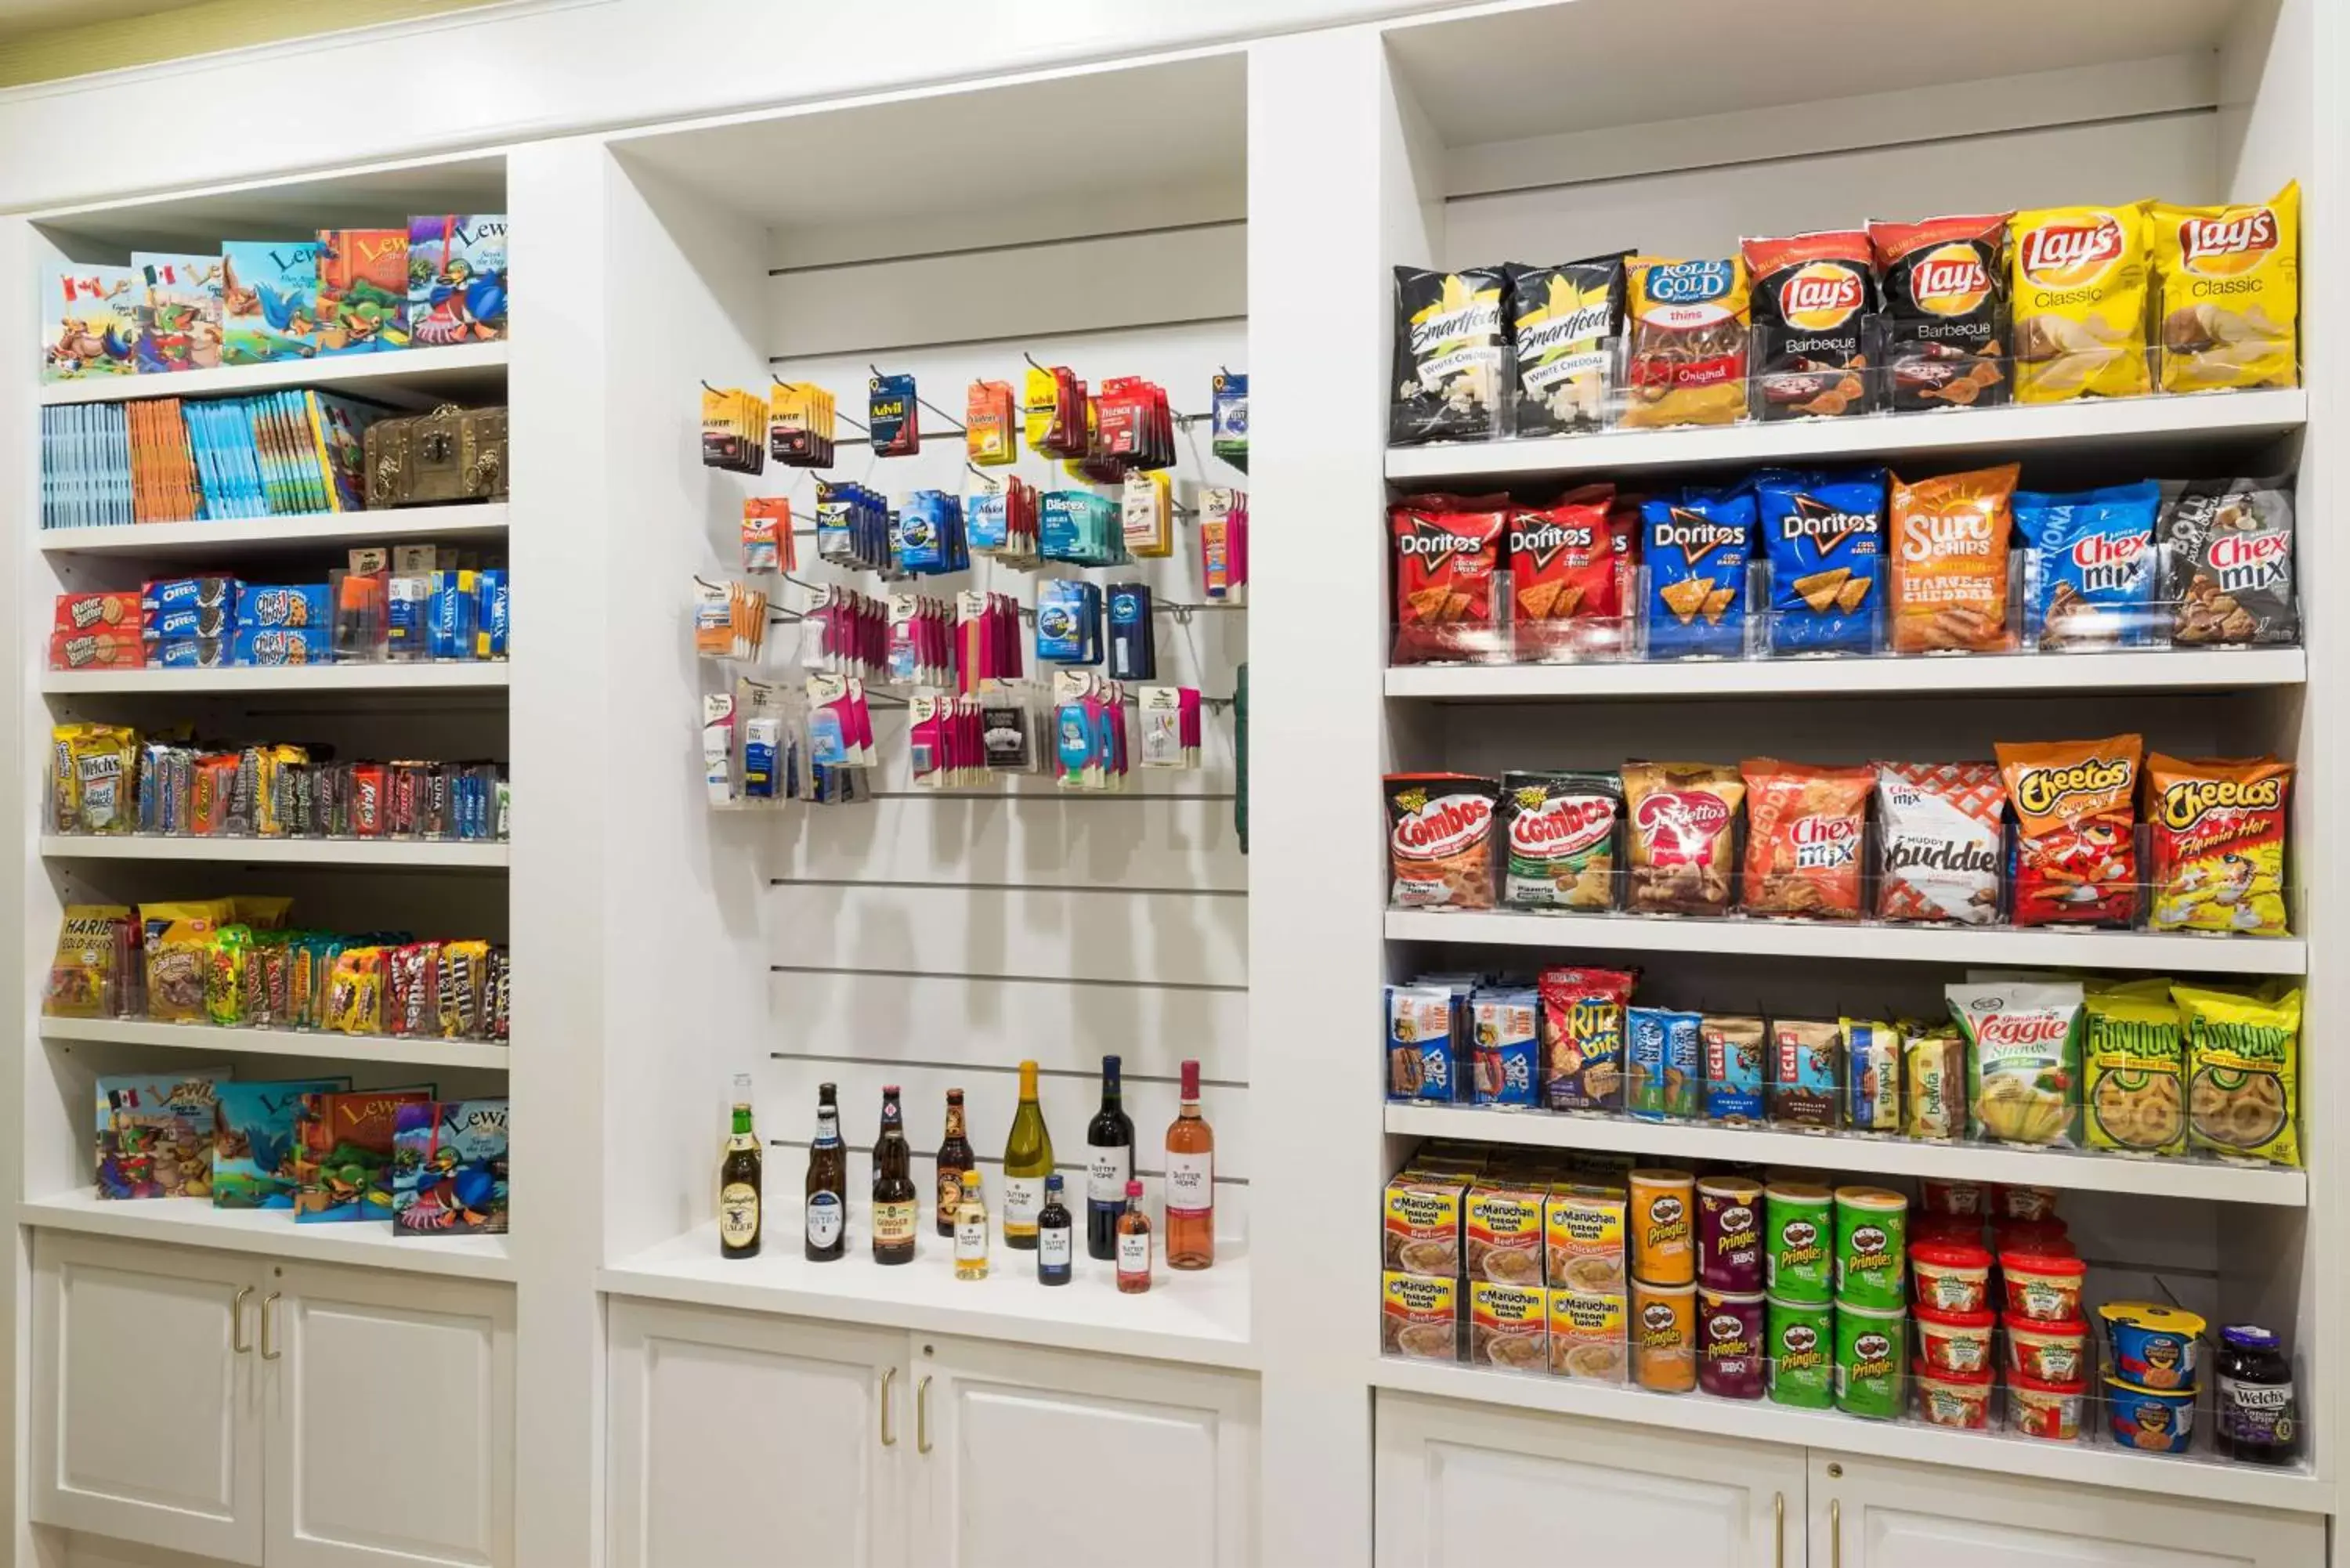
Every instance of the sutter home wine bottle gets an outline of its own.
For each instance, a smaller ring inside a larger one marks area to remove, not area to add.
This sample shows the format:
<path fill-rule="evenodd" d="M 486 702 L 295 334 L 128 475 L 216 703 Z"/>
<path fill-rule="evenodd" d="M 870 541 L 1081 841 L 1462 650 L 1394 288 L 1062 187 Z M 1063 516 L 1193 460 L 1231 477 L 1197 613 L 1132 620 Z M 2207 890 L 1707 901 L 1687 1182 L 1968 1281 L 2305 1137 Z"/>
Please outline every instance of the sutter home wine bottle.
<path fill-rule="evenodd" d="M 1088 1256 L 1098 1261 L 1114 1261 L 1117 1256 L 1118 1221 L 1126 1208 L 1126 1185 L 1133 1175 L 1134 1123 L 1122 1108 L 1121 1058 L 1117 1055 L 1104 1055 L 1102 1104 L 1087 1128 L 1088 1166 L 1087 1222 Z"/>
<path fill-rule="evenodd" d="M 1005 1189 L 1002 1203 L 1004 1241 L 1008 1249 L 1034 1250 L 1038 1246 L 1037 1217 L 1043 1205 L 1045 1178 L 1052 1172 L 1055 1158 L 1052 1142 L 1038 1100 L 1038 1066 L 1030 1059 L 1019 1064 L 1019 1099 L 1004 1153 Z"/>

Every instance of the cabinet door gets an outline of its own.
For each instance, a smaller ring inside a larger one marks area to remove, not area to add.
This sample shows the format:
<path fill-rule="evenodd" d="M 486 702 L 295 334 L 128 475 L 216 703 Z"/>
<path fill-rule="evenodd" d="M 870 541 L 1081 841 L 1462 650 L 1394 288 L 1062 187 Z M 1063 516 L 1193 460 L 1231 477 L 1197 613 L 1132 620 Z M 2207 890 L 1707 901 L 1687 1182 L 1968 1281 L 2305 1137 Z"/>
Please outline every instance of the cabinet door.
<path fill-rule="evenodd" d="M 513 1560 L 514 1293 L 511 1287 L 367 1269 L 270 1264 L 266 1291 L 278 1295 L 265 1323 L 264 1401 L 267 1410 L 267 1562 L 270 1568 L 418 1568 L 428 1563 L 500 1568 Z"/>
<path fill-rule="evenodd" d="M 249 1564 L 261 1563 L 264 1540 L 261 1419 L 256 1390 L 255 1285 L 263 1265 L 224 1253 L 41 1231 L 36 1235 L 30 1513 L 37 1522 Z"/>
<path fill-rule="evenodd" d="M 913 1448 L 904 1333 L 841 1327 L 806 1320 L 615 1300 L 609 1308 L 608 1557 L 613 1568 L 897 1568 L 905 1555 L 903 1459 Z"/>
<path fill-rule="evenodd" d="M 2322 1519 L 2207 1503 L 2177 1503 L 2147 1492 L 2109 1490 L 1813 1451 L 1809 1568 L 1981 1568 L 1987 1563 L 2018 1564 L 2022 1568 L 2324 1568 L 2326 1532 Z"/>
<path fill-rule="evenodd" d="M 1375 1557 L 1380 1568 L 1485 1568 L 1496 1563 L 1562 1553 L 1575 1563 L 1653 1564 L 1658 1568 L 1769 1568 L 1801 1562 L 1805 1468 L 1803 1449 L 1701 1438 L 1638 1427 L 1381 1393 L 1375 1407 Z"/>
<path fill-rule="evenodd" d="M 1253 1377 L 1102 1355 L 1081 1355 L 926 1336 L 915 1341 L 916 1458 L 922 1540 L 912 1560 L 937 1568 L 1236 1568 L 1253 1554 L 1256 1390 Z"/>

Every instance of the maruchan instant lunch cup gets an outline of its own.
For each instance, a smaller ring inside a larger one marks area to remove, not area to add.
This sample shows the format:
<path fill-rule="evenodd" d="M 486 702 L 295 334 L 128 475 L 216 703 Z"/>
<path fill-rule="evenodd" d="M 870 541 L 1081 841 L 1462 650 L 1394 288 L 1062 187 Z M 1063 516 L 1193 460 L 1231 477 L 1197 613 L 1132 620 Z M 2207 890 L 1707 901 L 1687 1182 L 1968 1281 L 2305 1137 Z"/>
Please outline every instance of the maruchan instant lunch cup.
<path fill-rule="evenodd" d="M 1900 1309 L 1885 1310 L 1840 1303 L 1835 1307 L 1835 1358 L 1834 1375 L 1835 1407 L 1848 1415 L 1873 1419 L 1894 1420 L 1901 1412 L 1901 1382 L 1905 1361 L 1907 1316 Z"/>
<path fill-rule="evenodd" d="M 1691 1284 L 1695 1278 L 1695 1178 L 1689 1172 L 1666 1168 L 1645 1168 L 1629 1172 L 1627 1222 L 1631 1228 L 1631 1256 L 1633 1273 L 1638 1280 L 1657 1285 Z"/>
<path fill-rule="evenodd" d="M 1790 1303 L 1773 1295 L 1766 1300 L 1766 1383 L 1772 1402 L 1804 1408 L 1825 1409 L 1834 1405 L 1835 1310 L 1831 1303 Z"/>
<path fill-rule="evenodd" d="M 1834 1289 L 1839 1303 L 1883 1310 L 1898 1310 L 1905 1304 L 1905 1278 L 1907 1197 L 1888 1189 L 1848 1185 L 1835 1190 Z"/>
<path fill-rule="evenodd" d="M 1759 1294 L 1763 1289 L 1762 1243 L 1763 1212 L 1762 1184 L 1741 1178 L 1724 1176 L 1703 1179 L 1697 1185 L 1699 1225 L 1698 1280 L 1702 1286 L 1715 1291 L 1741 1294 Z"/>
<path fill-rule="evenodd" d="M 2122 1380 L 2145 1389 L 2193 1391 L 2199 1384 L 2199 1340 L 2206 1328 L 2205 1319 L 2195 1314 L 2155 1303 L 2110 1303 L 2097 1309 L 2109 1348 L 2112 1371 Z"/>
<path fill-rule="evenodd" d="M 1765 1229 L 1763 1237 L 1766 1292 L 1787 1302 L 1826 1303 L 1833 1299 L 1834 1199 L 1826 1187 L 1809 1183 L 1774 1181 L 1766 1186 L 1764 1197 Z"/>
<path fill-rule="evenodd" d="M 1642 1387 L 1659 1392 L 1688 1393 L 1696 1386 L 1696 1285 L 1692 1283 L 1659 1285 L 1636 1280 L 1632 1286 L 1633 1320 L 1631 1328 L 1636 1381 Z"/>

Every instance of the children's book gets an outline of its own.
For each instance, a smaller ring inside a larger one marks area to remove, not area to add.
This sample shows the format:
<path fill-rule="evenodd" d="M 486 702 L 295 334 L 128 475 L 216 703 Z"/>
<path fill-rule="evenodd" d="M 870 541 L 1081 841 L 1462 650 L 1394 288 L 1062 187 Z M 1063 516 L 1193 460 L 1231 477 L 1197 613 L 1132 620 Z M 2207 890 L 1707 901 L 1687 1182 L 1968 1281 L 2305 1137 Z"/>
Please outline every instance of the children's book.
<path fill-rule="evenodd" d="M 97 1140 L 96 1180 L 98 1199 L 115 1199 L 209 1196 L 211 1189 L 211 1156 L 216 1135 L 219 1084 L 234 1077 L 231 1067 L 199 1068 L 175 1075 L 142 1074 L 100 1077 L 96 1084 Z"/>
<path fill-rule="evenodd" d="M 405 228 L 318 231 L 318 347 L 323 355 L 339 355 L 404 348 L 409 343 L 407 314 L 409 286 L 408 233 Z"/>
<path fill-rule="evenodd" d="M 507 218 L 502 214 L 430 214 L 410 218 L 408 249 L 409 327 L 411 338 L 418 346 L 443 346 L 463 342 L 498 339 L 507 337 Z"/>
<path fill-rule="evenodd" d="M 398 1109 L 393 1161 L 393 1214 L 396 1235 L 504 1233 L 507 1228 L 507 1099 L 404 1104 Z"/>
<path fill-rule="evenodd" d="M 328 485 L 329 510 L 347 512 L 364 510 L 366 505 L 363 438 L 366 429 L 387 412 L 381 407 L 328 393 L 307 392 L 303 394 L 309 431 Z"/>
<path fill-rule="evenodd" d="M 222 280 L 225 361 L 230 364 L 254 364 L 313 357 L 317 351 L 318 246 L 314 239 L 224 242 Z"/>
<path fill-rule="evenodd" d="M 99 378 L 136 373 L 137 308 L 143 299 L 143 278 L 130 266 L 92 265 L 49 265 L 43 273 L 43 380 L 47 381 Z"/>
<path fill-rule="evenodd" d="M 224 327 L 223 257 L 133 252 L 130 265 L 141 280 L 140 300 L 135 310 L 138 327 L 137 363 L 141 374 L 215 368 L 223 362 Z"/>
<path fill-rule="evenodd" d="M 219 1123 L 214 1140 L 212 1170 L 212 1199 L 214 1208 L 292 1210 L 297 1185 L 296 1174 L 296 1135 L 304 1096 L 348 1091 L 348 1077 L 273 1082 L 231 1081 L 218 1085 Z"/>
<path fill-rule="evenodd" d="M 420 1087 L 305 1095 L 296 1129 L 295 1218 L 297 1223 L 391 1219 L 390 1166 L 399 1106 L 433 1100 L 435 1090 L 430 1085 Z"/>

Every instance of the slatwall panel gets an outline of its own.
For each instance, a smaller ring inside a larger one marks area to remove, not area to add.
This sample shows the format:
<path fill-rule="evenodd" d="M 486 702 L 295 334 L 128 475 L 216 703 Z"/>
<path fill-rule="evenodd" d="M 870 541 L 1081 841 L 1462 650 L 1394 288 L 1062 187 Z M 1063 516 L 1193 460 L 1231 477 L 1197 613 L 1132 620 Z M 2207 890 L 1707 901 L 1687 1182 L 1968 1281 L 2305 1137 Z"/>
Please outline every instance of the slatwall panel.
<path fill-rule="evenodd" d="M 1205 1112 L 1218 1132 L 1219 1231 L 1243 1234 L 1250 1165 L 1246 1037 L 1247 867 L 1234 822 L 1235 734 L 1230 713 L 1206 713 L 1201 770 L 1134 773 L 1120 795 L 1064 793 L 1047 774 L 995 781 L 975 792 L 916 790 L 908 767 L 902 711 L 876 710 L 877 799 L 863 805 L 785 812 L 775 825 L 767 913 L 775 1049 L 757 1087 L 784 1192 L 800 1181 L 819 1083 L 837 1085 L 855 1192 L 867 1184 L 882 1085 L 902 1088 L 918 1186 L 927 1192 L 949 1086 L 965 1091 L 970 1136 L 985 1174 L 998 1178 L 1023 1057 L 1041 1063 L 1041 1101 L 1059 1163 L 1081 1189 L 1085 1125 L 1097 1107 L 1100 1056 L 1121 1054 L 1140 1171 L 1152 1206 L 1181 1060 L 1202 1062 Z M 882 347 L 837 358 L 777 360 L 775 374 L 833 388 L 844 414 L 862 422 L 868 367 L 916 375 L 922 395 L 959 423 L 969 380 L 982 375 L 1019 384 L 1023 348 L 1097 382 L 1112 374 L 1147 375 L 1167 387 L 1177 411 L 1205 412 L 1217 368 L 1244 369 L 1245 323 L 1236 320 L 913 350 Z M 1087 260 L 1096 247 L 1055 244 L 990 260 L 989 269 L 915 263 L 921 286 L 1030 291 L 1008 318 L 997 300 L 971 319 L 1129 320 L 1154 308 Z M 935 298 L 876 326 L 877 297 L 863 279 L 848 317 L 820 315 L 827 269 L 777 279 L 779 351 L 948 330 Z M 1160 680 L 1228 697 L 1246 652 L 1246 612 L 1221 609 L 1155 619 Z M 889 461 L 848 446 L 838 472 L 895 494 L 919 487 L 968 489 L 962 441 L 925 410 L 923 452 Z M 1161 602 L 1201 604 L 1195 532 L 1179 518 L 1174 557 L 1103 572 L 1049 566 L 1041 574 L 1148 582 Z M 1248 483 L 1209 455 L 1207 426 L 1178 429 L 1177 501 L 1194 506 L 1201 485 Z M 918 585 L 933 595 L 984 587 L 1034 604 L 1035 577 L 981 557 L 972 572 Z M 802 577 L 879 590 L 873 576 L 819 565 L 804 531 Z M 1161 256 L 1189 265 L 1237 266 L 1237 250 L 1219 241 Z M 812 482 L 771 472 L 765 488 L 813 509 Z M 1238 273 L 1184 297 L 1238 302 Z M 1014 472 L 1045 488 L 1056 481 L 1033 454 Z M 771 657 L 788 664 L 797 649 L 788 627 Z"/>

